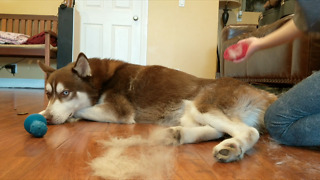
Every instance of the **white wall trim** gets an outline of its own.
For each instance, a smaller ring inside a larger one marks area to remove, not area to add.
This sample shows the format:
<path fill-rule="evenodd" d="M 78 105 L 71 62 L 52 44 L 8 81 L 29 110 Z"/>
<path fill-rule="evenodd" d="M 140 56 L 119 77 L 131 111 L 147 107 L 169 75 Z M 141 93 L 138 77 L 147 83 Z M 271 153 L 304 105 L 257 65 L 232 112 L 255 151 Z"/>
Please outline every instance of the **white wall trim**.
<path fill-rule="evenodd" d="M 142 25 L 141 34 L 143 41 L 142 43 L 141 41 L 141 48 L 140 53 L 141 51 L 141 56 L 140 65 L 147 65 L 147 46 L 148 28 L 148 16 L 149 0 L 145 0 L 147 1 L 142 1 Z"/>
<path fill-rule="evenodd" d="M 7 78 L 0 78 L 0 87 L 3 88 L 44 88 L 44 79 L 25 79 Z"/>

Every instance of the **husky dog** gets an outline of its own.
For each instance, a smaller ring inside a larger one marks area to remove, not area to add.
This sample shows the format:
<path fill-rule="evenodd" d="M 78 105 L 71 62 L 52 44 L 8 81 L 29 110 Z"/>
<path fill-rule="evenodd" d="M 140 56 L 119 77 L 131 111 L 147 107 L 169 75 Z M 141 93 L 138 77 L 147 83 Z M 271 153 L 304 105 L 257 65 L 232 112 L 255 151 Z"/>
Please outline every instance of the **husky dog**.
<path fill-rule="evenodd" d="M 101 122 L 134 124 L 135 123 L 155 123 L 169 126 L 165 138 L 167 144 L 176 144 L 195 143 L 220 138 L 225 134 L 229 134 L 230 138 L 224 140 L 213 149 L 213 157 L 222 162 L 229 162 L 242 159 L 246 151 L 253 147 L 259 138 L 259 132 L 263 127 L 264 114 L 269 105 L 277 99 L 275 95 L 253 87 L 246 83 L 231 78 L 209 79 L 202 79 L 180 71 L 160 66 L 143 66 L 131 64 L 120 61 L 107 59 L 88 58 L 81 52 L 76 61 L 60 69 L 56 70 L 39 62 L 39 66 L 47 75 L 45 89 L 49 101 L 47 108 L 40 113 L 46 117 L 50 124 L 60 124 L 77 119 L 83 119 Z"/>

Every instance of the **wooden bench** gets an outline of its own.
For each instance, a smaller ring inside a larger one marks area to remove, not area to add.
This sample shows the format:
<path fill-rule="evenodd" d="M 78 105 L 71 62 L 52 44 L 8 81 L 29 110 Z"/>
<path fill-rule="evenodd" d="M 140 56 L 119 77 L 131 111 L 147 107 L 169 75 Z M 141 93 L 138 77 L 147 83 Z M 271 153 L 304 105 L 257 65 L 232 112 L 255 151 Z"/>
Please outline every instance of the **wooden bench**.
<path fill-rule="evenodd" d="M 57 52 L 57 48 L 53 48 L 50 44 L 50 39 L 52 35 L 56 36 L 58 28 L 58 17 L 49 15 L 36 15 L 0 14 L 0 31 L 19 33 L 28 35 L 31 37 L 45 31 L 45 45 L 9 45 L 5 44 L 0 45 L 0 56 L 26 57 L 40 57 L 45 59 L 45 64 L 50 65 L 50 58 L 56 58 Z"/>

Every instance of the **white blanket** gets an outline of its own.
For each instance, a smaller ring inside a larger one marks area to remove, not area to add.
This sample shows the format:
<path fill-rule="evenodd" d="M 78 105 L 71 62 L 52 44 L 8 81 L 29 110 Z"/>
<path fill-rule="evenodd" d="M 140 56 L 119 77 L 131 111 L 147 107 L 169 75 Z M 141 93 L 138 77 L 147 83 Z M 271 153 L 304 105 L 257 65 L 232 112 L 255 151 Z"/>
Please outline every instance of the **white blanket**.
<path fill-rule="evenodd" d="M 29 36 L 24 34 L 9 32 L 0 31 L 0 44 L 22 44 L 26 42 L 28 40 Z"/>

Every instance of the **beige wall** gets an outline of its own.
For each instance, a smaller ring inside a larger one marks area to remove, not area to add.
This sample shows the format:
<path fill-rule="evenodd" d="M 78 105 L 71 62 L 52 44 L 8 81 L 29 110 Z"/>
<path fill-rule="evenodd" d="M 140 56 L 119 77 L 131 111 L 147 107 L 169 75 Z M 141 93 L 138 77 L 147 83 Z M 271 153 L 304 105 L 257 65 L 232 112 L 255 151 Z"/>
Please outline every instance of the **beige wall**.
<path fill-rule="evenodd" d="M 63 0 L 0 0 L 0 13 L 15 14 L 26 14 L 53 15 L 57 15 L 58 13 L 58 8 L 62 1 Z"/>
<path fill-rule="evenodd" d="M 218 0 L 185 0 L 185 7 L 178 7 L 179 0 L 149 0 L 148 29 L 148 39 L 147 64 L 157 64 L 184 71 L 200 77 L 211 78 L 215 78 L 216 66 L 217 31 L 218 29 Z"/>

